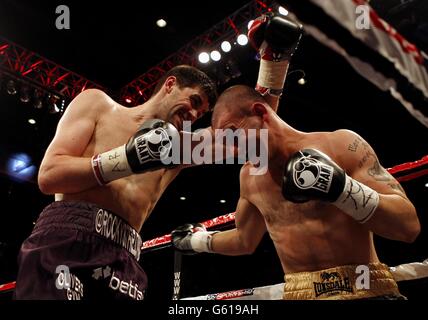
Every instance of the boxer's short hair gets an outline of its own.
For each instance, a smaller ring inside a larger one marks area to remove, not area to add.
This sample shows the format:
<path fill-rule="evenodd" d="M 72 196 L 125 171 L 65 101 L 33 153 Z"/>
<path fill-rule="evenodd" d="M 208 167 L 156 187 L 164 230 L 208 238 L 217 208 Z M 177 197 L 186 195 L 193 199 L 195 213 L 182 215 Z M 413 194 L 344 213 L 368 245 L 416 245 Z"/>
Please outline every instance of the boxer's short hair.
<path fill-rule="evenodd" d="M 200 87 L 207 97 L 208 98 L 209 108 L 212 109 L 216 103 L 217 97 L 217 91 L 215 83 L 209 78 L 207 74 L 196 68 L 188 65 L 179 65 L 171 69 L 165 74 L 160 78 L 152 94 L 153 95 L 160 91 L 161 88 L 168 77 L 172 76 L 176 77 L 179 88 L 184 88 L 189 87 L 191 88 Z"/>

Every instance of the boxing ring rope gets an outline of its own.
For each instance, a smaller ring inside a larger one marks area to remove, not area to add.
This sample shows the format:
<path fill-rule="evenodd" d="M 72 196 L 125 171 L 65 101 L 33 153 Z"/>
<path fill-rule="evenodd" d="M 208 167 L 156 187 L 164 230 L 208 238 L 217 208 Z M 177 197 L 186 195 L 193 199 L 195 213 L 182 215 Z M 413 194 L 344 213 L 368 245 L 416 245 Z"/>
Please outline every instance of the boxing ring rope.
<path fill-rule="evenodd" d="M 0 287 L 0 293 L 11 291 L 15 288 L 16 282 L 14 281 L 9 283 L 3 284 L 1 284 Z"/>
<path fill-rule="evenodd" d="M 171 234 L 167 234 L 144 242 L 141 249 L 145 252 L 157 250 L 162 249 L 171 245 Z M 223 225 L 231 224 L 235 219 L 235 211 L 206 221 L 200 223 L 208 229 L 218 226 Z"/>
<path fill-rule="evenodd" d="M 251 288 L 234 290 L 226 292 L 210 294 L 192 297 L 183 298 L 182 300 L 281 300 L 283 295 L 284 283 L 278 283 L 278 284 L 260 287 Z M 399 265 L 395 267 L 390 267 L 390 270 L 396 282 L 408 280 L 414 280 L 428 277 L 428 258 L 422 262 L 417 262 Z"/>
<path fill-rule="evenodd" d="M 411 180 L 428 174 L 428 154 L 421 159 L 413 162 L 410 162 L 398 165 L 391 168 L 387 169 L 389 173 L 393 175 L 399 182 L 403 182 Z"/>
<path fill-rule="evenodd" d="M 234 299 L 281 299 L 283 290 L 283 282 L 275 285 L 246 289 L 242 289 L 221 293 L 210 294 L 186 299 L 197 299 L 201 300 L 211 299 L 215 300 Z M 400 182 L 409 181 L 428 174 L 428 154 L 422 158 L 422 159 L 397 165 L 386 170 L 391 174 Z M 415 262 L 396 266 L 390 268 L 396 281 L 414 280 L 428 277 L 428 258 L 422 262 Z M 162 249 L 171 246 L 171 234 L 168 234 L 143 242 L 142 249 L 142 253 L 146 253 Z M 203 222 L 202 223 L 207 229 L 211 229 L 215 227 L 231 225 L 235 219 L 235 211 Z M 16 282 L 15 281 L 8 283 L 0 284 L 0 294 L 11 291 L 15 288 Z"/>

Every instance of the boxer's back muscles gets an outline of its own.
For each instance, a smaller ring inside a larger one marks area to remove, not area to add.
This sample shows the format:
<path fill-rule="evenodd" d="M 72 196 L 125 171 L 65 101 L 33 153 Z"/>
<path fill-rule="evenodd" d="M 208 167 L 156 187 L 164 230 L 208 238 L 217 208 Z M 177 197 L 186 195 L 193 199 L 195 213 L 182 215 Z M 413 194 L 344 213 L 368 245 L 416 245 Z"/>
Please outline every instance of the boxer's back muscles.
<path fill-rule="evenodd" d="M 168 184 L 175 178 L 180 169 L 163 169 L 130 176 L 114 181 L 104 186 L 98 186 L 93 174 L 91 166 L 91 158 L 94 154 L 101 153 L 123 144 L 135 133 L 144 120 L 131 109 L 125 108 L 116 103 L 102 92 L 94 90 L 88 90 L 72 102 L 61 120 L 55 137 L 47 151 L 39 172 L 39 184 L 42 191 L 46 193 L 60 193 L 55 198 L 65 200 L 80 200 L 94 203 L 118 214 L 128 221 L 135 229 L 139 230 Z"/>

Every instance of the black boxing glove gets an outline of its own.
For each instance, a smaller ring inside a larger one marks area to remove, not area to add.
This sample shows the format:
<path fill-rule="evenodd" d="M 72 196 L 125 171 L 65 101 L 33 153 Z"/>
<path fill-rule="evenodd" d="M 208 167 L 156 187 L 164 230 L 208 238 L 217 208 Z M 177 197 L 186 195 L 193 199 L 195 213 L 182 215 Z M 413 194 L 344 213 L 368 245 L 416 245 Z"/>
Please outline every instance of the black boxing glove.
<path fill-rule="evenodd" d="M 162 120 L 156 119 L 152 119 L 145 122 L 130 139 L 127 144 L 103 153 L 93 156 L 92 161 L 92 168 L 95 176 L 99 184 L 103 185 L 111 181 L 137 173 L 158 169 L 164 167 L 173 167 L 174 165 L 171 160 L 172 149 L 173 143 L 180 143 L 180 138 L 178 130 L 171 124 Z"/>
<path fill-rule="evenodd" d="M 291 156 L 287 161 L 284 174 L 282 191 L 285 198 L 290 201 L 298 203 L 314 200 L 328 201 L 359 222 L 364 223 L 374 214 L 379 202 L 379 195 L 376 191 L 348 176 L 342 168 L 341 168 L 325 154 L 315 149 L 305 149 L 299 151 Z"/>
<path fill-rule="evenodd" d="M 193 254 L 201 252 L 213 252 L 211 245 L 212 235 L 219 231 L 206 231 L 206 228 L 202 224 L 199 223 L 195 224 L 186 224 L 179 227 L 172 231 L 171 236 L 173 247 L 185 254 Z"/>
<path fill-rule="evenodd" d="M 261 59 L 256 89 L 263 95 L 269 94 L 275 96 L 280 96 L 282 92 L 288 67 L 288 62 L 291 58 L 297 48 L 303 33 L 303 26 L 280 15 L 269 13 L 256 18 L 249 29 L 248 36 L 249 40 L 252 45 L 259 53 Z"/>

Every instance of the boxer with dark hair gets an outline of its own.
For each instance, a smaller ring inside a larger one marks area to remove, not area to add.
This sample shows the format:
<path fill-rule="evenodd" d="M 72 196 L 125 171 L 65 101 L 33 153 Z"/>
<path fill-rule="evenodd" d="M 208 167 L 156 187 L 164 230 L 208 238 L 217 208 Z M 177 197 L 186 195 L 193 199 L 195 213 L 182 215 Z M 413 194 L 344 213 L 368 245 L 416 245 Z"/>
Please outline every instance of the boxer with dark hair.
<path fill-rule="evenodd" d="M 206 74 L 193 67 L 183 65 L 172 68 L 159 82 L 151 98 L 143 104 L 132 108 L 123 107 L 100 90 L 86 90 L 73 100 L 59 122 L 55 136 L 47 150 L 41 165 L 38 177 L 39 187 L 44 194 L 55 194 L 57 201 L 45 208 L 39 217 L 32 233 L 23 243 L 18 257 L 19 267 L 15 295 L 19 299 L 143 299 L 147 281 L 146 276 L 138 263 L 142 243 L 139 231 L 166 188 L 177 175 L 182 167 L 166 165 L 163 160 L 168 156 L 174 142 L 180 139 L 183 121 L 195 121 L 212 108 L 217 97 L 215 86 Z"/>

